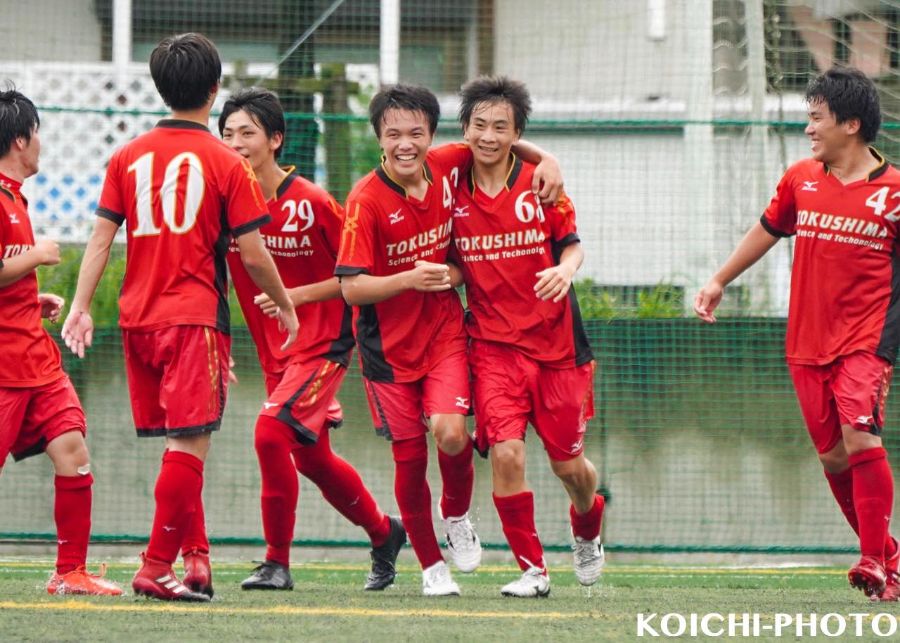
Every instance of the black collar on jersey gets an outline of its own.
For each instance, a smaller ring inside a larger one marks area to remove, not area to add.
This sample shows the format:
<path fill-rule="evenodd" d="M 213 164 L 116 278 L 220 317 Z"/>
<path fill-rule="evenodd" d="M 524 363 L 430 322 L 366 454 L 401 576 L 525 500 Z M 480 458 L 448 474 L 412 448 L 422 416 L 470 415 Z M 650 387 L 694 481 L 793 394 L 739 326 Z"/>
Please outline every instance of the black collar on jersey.
<path fill-rule="evenodd" d="M 505 187 L 507 191 L 511 191 L 522 170 L 523 162 L 518 156 L 510 151 L 511 163 L 505 182 Z M 468 174 L 469 188 L 470 195 L 474 196 L 476 187 L 475 178 L 475 168 L 473 164 Z"/>
<path fill-rule="evenodd" d="M 5 195 L 11 200 L 15 203 L 16 199 L 14 192 L 4 186 L 5 185 L 0 184 L 0 193 Z"/>
<path fill-rule="evenodd" d="M 296 178 L 296 166 L 290 165 L 292 166 L 283 166 L 280 168 L 288 173 L 286 175 L 282 180 L 276 190 L 275 196 L 276 200 L 281 198 Z"/>
<path fill-rule="evenodd" d="M 382 154 L 381 163 L 375 170 L 375 174 L 389 187 L 406 199 L 408 194 L 405 188 L 390 175 L 385 166 L 386 157 Z M 424 176 L 429 185 L 433 185 L 433 176 L 426 160 L 423 164 L 423 170 Z"/>
<path fill-rule="evenodd" d="M 163 128 L 187 129 L 203 130 L 201 131 L 209 132 L 208 128 L 196 122 L 180 119 L 161 119 L 156 125 L 156 127 Z"/>
<path fill-rule="evenodd" d="M 872 155 L 880 164 L 869 173 L 866 180 L 871 181 L 876 179 L 885 173 L 888 169 L 889 165 L 881 154 L 873 147 L 869 145 L 868 149 Z M 829 166 L 827 164 L 823 164 L 826 175 L 831 173 Z"/>

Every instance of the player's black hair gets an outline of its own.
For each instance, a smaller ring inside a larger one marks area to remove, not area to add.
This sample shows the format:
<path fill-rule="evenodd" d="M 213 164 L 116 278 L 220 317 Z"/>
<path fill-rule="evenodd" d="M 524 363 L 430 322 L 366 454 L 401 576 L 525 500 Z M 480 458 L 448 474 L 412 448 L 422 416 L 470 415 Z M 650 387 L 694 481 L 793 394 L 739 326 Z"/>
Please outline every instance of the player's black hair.
<path fill-rule="evenodd" d="M 220 136 L 224 131 L 227 119 L 237 111 L 242 110 L 248 114 L 254 122 L 262 128 L 270 140 L 277 133 L 282 134 L 282 143 L 275 151 L 275 158 L 279 158 L 283 145 L 286 126 L 283 108 L 277 95 L 270 90 L 258 87 L 250 87 L 234 93 L 224 104 L 218 123 Z"/>
<path fill-rule="evenodd" d="M 881 113 L 879 96 L 873 81 L 862 72 L 852 67 L 835 66 L 811 81 L 806 91 L 805 99 L 807 103 L 823 101 L 834 115 L 837 124 L 844 123 L 852 119 L 860 119 L 860 135 L 866 143 L 874 141 L 881 125 Z"/>
<path fill-rule="evenodd" d="M 186 33 L 165 38 L 156 47 L 151 54 L 149 64 L 152 77 L 159 93 L 165 103 L 174 110 L 188 110 L 200 108 L 206 103 L 219 82 L 221 75 L 221 62 L 215 45 L 200 33 Z"/>
<path fill-rule="evenodd" d="M 387 110 L 392 109 L 406 110 L 412 112 L 419 112 L 425 115 L 428 121 L 430 133 L 433 135 L 436 130 L 440 112 L 440 108 L 437 98 L 431 91 L 424 87 L 402 84 L 395 84 L 384 88 L 371 99 L 369 106 L 370 121 L 376 134 L 380 139 L 381 133 L 381 127 Z"/>
<path fill-rule="evenodd" d="M 524 130 L 531 111 L 531 101 L 529 93 L 524 83 L 509 78 L 505 76 L 482 76 L 464 85 L 461 89 L 460 94 L 461 102 L 459 110 L 459 119 L 464 129 L 468 125 L 475 107 L 483 103 L 490 103 L 507 102 L 512 109 L 514 118 L 514 126 L 520 135 Z"/>
<path fill-rule="evenodd" d="M 26 142 L 30 140 L 33 133 L 39 128 L 40 122 L 36 107 L 31 100 L 15 89 L 10 82 L 0 93 L 0 157 L 5 157 L 10 150 L 14 141 L 18 138 L 24 138 Z"/>

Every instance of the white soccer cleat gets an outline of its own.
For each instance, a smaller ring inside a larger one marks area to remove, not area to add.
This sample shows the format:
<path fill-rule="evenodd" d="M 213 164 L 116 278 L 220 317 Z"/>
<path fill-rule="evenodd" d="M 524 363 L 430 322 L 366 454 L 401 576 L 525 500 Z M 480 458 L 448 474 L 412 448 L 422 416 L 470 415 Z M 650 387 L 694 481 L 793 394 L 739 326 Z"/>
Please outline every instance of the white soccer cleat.
<path fill-rule="evenodd" d="M 550 591 L 550 582 L 549 577 L 544 570 L 537 567 L 531 567 L 522 574 L 521 578 L 506 585 L 501 590 L 501 594 L 505 596 L 528 598 L 529 597 L 545 597 L 549 595 Z"/>
<path fill-rule="evenodd" d="M 444 518 L 445 536 L 448 549 L 455 567 L 462 573 L 469 573 L 475 571 L 482 561 L 482 547 L 478 536 L 467 514 L 460 517 L 454 517 Z"/>
<path fill-rule="evenodd" d="M 452 580 L 449 568 L 444 561 L 441 561 L 422 571 L 423 587 L 423 595 L 428 596 L 460 596 L 460 591 L 459 586 Z"/>
<path fill-rule="evenodd" d="M 599 536 L 592 540 L 588 540 L 575 536 L 574 553 L 574 570 L 579 583 L 584 586 L 592 586 L 600 577 L 605 561 L 604 551 Z"/>

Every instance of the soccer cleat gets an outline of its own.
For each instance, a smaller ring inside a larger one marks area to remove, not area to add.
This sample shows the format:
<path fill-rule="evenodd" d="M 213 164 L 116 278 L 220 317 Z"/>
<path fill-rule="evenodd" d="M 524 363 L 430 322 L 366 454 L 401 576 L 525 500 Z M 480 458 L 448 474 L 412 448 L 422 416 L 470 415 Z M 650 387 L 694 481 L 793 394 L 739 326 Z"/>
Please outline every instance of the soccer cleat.
<path fill-rule="evenodd" d="M 454 564 L 459 571 L 465 573 L 473 572 L 480 565 L 482 557 L 482 549 L 480 540 L 467 514 L 460 517 L 443 518 L 447 546 Z"/>
<path fill-rule="evenodd" d="M 54 573 L 47 584 L 47 592 L 52 595 L 95 595 L 118 596 L 123 593 L 122 588 L 115 582 L 105 579 L 106 566 L 101 564 L 99 574 L 95 575 L 88 572 L 84 565 L 64 574 Z"/>
<path fill-rule="evenodd" d="M 851 586 L 859 589 L 864 592 L 867 596 L 876 600 L 885 590 L 887 579 L 887 575 L 883 566 L 879 560 L 872 556 L 863 556 L 857 564 L 848 571 L 848 578 Z"/>
<path fill-rule="evenodd" d="M 900 547 L 898 547 L 894 555 L 885 561 L 886 582 L 884 590 L 877 596 L 877 600 L 883 602 L 895 602 L 900 601 Z"/>
<path fill-rule="evenodd" d="M 573 547 L 574 553 L 574 568 L 576 577 L 581 585 L 586 586 L 593 585 L 600 577 L 605 561 L 604 550 L 599 537 L 589 540 L 576 536 Z"/>
<path fill-rule="evenodd" d="M 428 596 L 460 596 L 460 591 L 459 586 L 452 580 L 449 568 L 443 560 L 422 571 L 423 587 L 423 595 Z"/>
<path fill-rule="evenodd" d="M 400 520 L 389 516 L 390 526 L 390 532 L 386 541 L 381 546 L 371 549 L 370 554 L 372 564 L 364 589 L 371 591 L 380 591 L 393 584 L 396 576 L 396 570 L 395 565 L 399 552 L 407 540 L 407 534 Z"/>
<path fill-rule="evenodd" d="M 288 567 L 274 561 L 265 561 L 254 569 L 252 574 L 240 584 L 243 590 L 293 590 L 294 584 Z"/>
<path fill-rule="evenodd" d="M 170 564 L 150 559 L 141 553 L 142 564 L 132 580 L 132 587 L 135 594 L 168 601 L 203 602 L 210 602 L 210 597 L 205 594 L 192 591 L 177 579 Z"/>
<path fill-rule="evenodd" d="M 213 597 L 214 592 L 212 584 L 212 574 L 208 554 L 200 552 L 196 547 L 182 554 L 183 560 L 184 572 L 183 583 L 190 589 L 195 592 L 206 594 L 209 598 Z"/>
<path fill-rule="evenodd" d="M 535 597 L 540 598 L 548 596 L 550 592 L 550 584 L 549 577 L 544 569 L 536 567 L 531 567 L 522 574 L 521 578 L 506 585 L 501 590 L 501 594 L 505 596 L 526 598 L 529 597 Z"/>

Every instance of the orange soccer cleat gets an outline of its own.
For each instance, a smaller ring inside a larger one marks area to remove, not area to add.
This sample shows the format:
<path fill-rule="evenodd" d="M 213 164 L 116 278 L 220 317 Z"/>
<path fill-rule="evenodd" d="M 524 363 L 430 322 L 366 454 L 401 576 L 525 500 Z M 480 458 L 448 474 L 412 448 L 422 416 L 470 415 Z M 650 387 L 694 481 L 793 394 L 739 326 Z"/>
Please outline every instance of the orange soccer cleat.
<path fill-rule="evenodd" d="M 47 592 L 52 595 L 97 595 L 118 596 L 123 593 L 122 588 L 115 582 L 105 579 L 106 565 L 100 565 L 100 573 L 96 575 L 88 572 L 83 564 L 76 569 L 64 574 L 54 573 L 47 585 Z"/>

